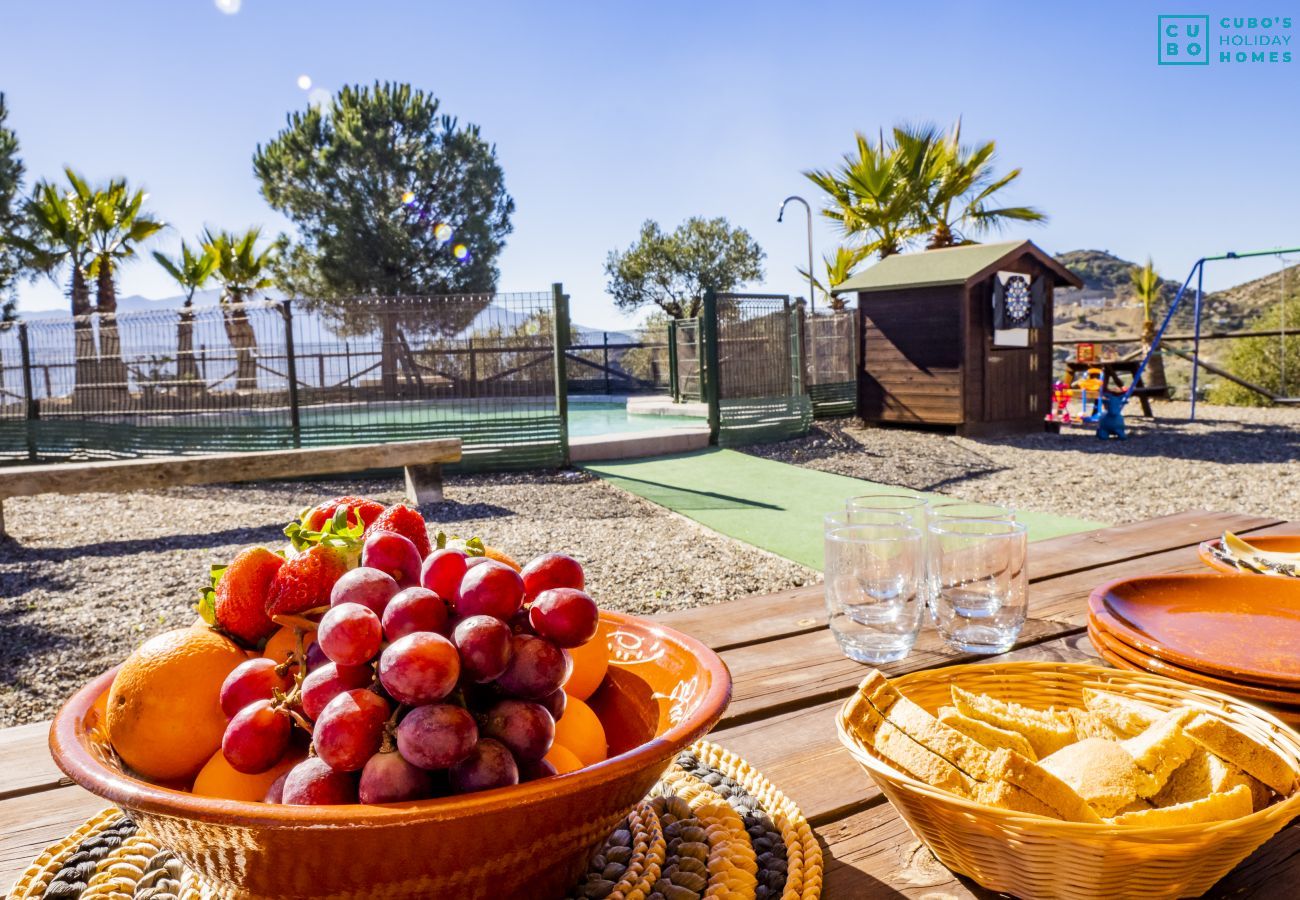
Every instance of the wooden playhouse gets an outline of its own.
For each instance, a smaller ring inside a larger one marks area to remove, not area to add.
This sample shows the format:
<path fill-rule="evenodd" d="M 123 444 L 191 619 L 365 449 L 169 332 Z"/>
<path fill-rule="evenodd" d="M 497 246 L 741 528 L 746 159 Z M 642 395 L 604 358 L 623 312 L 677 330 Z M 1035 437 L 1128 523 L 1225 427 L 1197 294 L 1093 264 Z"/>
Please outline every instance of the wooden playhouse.
<path fill-rule="evenodd" d="M 860 361 L 858 373 L 858 410 L 865 422 L 949 426 L 964 434 L 1042 431 L 1051 396 L 1053 291 L 1058 286 L 1081 287 L 1080 279 L 1028 240 L 974 245 L 893 255 L 840 284 L 834 292 L 858 294 Z"/>

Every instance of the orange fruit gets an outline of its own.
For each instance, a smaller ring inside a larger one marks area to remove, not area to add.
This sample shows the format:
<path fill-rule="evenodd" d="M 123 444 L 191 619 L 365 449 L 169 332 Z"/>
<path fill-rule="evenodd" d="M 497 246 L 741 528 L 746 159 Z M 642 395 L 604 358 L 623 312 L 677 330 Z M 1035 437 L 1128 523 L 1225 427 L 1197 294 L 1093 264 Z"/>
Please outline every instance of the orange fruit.
<path fill-rule="evenodd" d="M 571 751 L 555 742 L 544 758 L 555 766 L 558 774 L 563 774 L 577 770 L 583 767 L 582 761 Z"/>
<path fill-rule="evenodd" d="M 232 768 L 219 747 L 197 775 L 192 788 L 192 793 L 201 796 L 241 801 L 262 802 L 271 784 L 282 774 L 286 772 L 300 761 L 302 757 L 291 753 L 268 771 L 252 775 L 241 773 Z"/>
<path fill-rule="evenodd" d="M 568 650 L 573 662 L 573 670 L 563 689 L 570 697 L 585 701 L 593 694 L 603 681 L 609 665 L 609 656 L 608 645 L 603 634 L 598 632 L 596 636 L 584 644 Z"/>
<path fill-rule="evenodd" d="M 191 627 L 164 632 L 148 640 L 125 661 L 115 677 L 108 694 L 106 722 L 109 739 L 126 764 L 146 778 L 156 780 L 188 779 L 198 772 L 219 747 L 227 722 L 219 702 L 220 689 L 226 676 L 247 657 L 235 643 L 212 629 Z"/>
<path fill-rule="evenodd" d="M 522 572 L 522 566 L 515 560 L 502 550 L 498 548 L 490 546 L 484 546 L 484 556 L 489 559 L 495 560 L 509 566 L 517 572 Z"/>
<path fill-rule="evenodd" d="M 594 711 L 582 700 L 569 696 L 563 716 L 556 724 L 555 743 L 562 745 L 576 756 L 584 766 L 600 762 L 607 758 L 608 752 L 606 736 L 603 726 Z"/>
<path fill-rule="evenodd" d="M 262 656 L 280 663 L 291 657 L 297 646 L 296 628 L 292 626 L 282 626 L 268 640 L 263 651 Z M 316 631 L 312 630 L 304 633 L 302 646 L 304 653 L 316 640 Z"/>

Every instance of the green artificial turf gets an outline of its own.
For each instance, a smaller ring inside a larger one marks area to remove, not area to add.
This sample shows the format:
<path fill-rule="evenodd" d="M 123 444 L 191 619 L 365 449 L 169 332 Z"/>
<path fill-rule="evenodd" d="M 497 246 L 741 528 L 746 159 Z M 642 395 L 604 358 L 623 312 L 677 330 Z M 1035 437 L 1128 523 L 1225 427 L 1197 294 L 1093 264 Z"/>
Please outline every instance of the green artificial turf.
<path fill-rule="evenodd" d="M 897 487 L 814 470 L 724 449 L 709 450 L 643 460 L 617 461 L 588 464 L 585 468 L 623 489 L 682 514 L 716 531 L 819 570 L 823 569 L 823 513 L 842 509 L 847 498 L 865 494 L 898 492 Z M 1106 523 L 1017 509 L 1017 519 L 1028 527 L 1030 541 L 1102 528 Z"/>

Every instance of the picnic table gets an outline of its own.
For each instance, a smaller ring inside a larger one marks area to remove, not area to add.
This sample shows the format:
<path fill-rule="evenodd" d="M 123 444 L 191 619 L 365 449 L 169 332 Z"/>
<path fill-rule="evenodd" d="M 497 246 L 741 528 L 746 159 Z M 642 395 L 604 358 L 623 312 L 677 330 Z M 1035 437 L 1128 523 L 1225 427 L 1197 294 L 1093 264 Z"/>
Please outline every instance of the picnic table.
<path fill-rule="evenodd" d="M 820 585 L 659 616 L 659 620 L 692 634 L 718 650 L 734 676 L 733 702 L 710 739 L 747 759 L 801 806 L 822 842 L 825 854 L 824 896 L 830 900 L 883 897 L 971 898 L 992 896 L 967 879 L 954 876 L 920 845 L 859 765 L 838 744 L 834 725 L 835 713 L 865 673 L 865 667 L 843 657 L 827 628 Z M 1245 534 L 1295 533 L 1300 525 L 1254 515 L 1190 512 L 1033 543 L 1030 549 L 1030 616 L 1015 648 L 993 659 L 1100 663 L 1086 635 L 1087 598 L 1093 587 L 1113 579 L 1143 574 L 1203 571 L 1195 545 L 1228 529 Z M 107 804 L 62 777 L 46 751 L 48 722 L 0 730 L 0 885 L 9 886 L 43 848 L 67 834 Z M 1300 824 L 1291 824 L 1216 885 L 1209 896 L 1293 896 L 1300 875 Z M 909 658 L 881 668 L 892 674 L 988 659 L 952 651 L 932 630 L 926 630 Z"/>

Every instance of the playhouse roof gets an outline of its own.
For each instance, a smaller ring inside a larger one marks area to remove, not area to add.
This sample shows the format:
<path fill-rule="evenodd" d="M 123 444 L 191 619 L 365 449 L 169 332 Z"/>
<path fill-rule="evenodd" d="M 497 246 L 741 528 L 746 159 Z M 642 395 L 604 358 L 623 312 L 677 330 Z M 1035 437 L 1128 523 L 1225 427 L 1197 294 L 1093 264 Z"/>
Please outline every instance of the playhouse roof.
<path fill-rule="evenodd" d="M 989 275 L 1009 259 L 1027 254 L 1031 255 L 1057 276 L 1055 284 L 1082 287 L 1081 280 L 1049 255 L 1028 240 L 983 244 L 975 244 L 889 256 L 870 268 L 849 278 L 834 288 L 833 293 L 870 292 L 973 283 Z"/>

